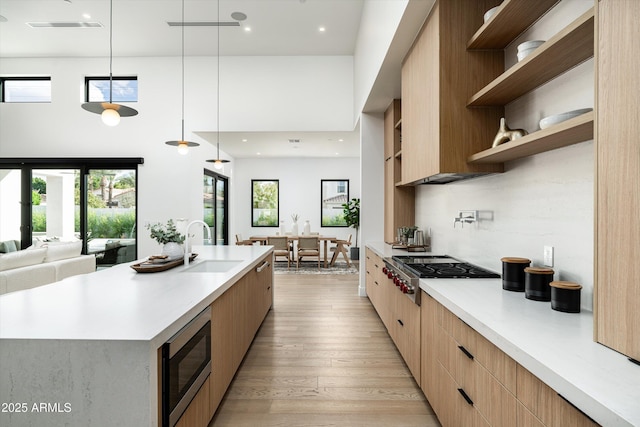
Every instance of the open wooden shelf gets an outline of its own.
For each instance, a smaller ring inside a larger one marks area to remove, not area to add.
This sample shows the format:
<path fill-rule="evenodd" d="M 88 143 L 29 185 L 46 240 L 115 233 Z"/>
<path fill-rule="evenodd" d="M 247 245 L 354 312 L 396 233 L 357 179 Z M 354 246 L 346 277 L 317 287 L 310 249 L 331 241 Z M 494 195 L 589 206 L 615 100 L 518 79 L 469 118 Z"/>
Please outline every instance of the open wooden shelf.
<path fill-rule="evenodd" d="M 467 159 L 468 163 L 501 163 L 556 149 L 588 140 L 593 139 L 594 116 L 594 112 L 592 111 L 557 124 L 545 129 L 534 132 L 523 137 L 480 152 L 473 155 Z"/>
<path fill-rule="evenodd" d="M 523 60 L 513 66 L 469 99 L 467 106 L 471 107 L 482 106 L 502 106 L 549 81 L 586 60 L 594 55 L 594 10 L 593 7 L 538 48 Z"/>
<path fill-rule="evenodd" d="M 474 35 L 467 44 L 467 49 L 504 49 L 514 39 L 535 22 L 560 0 L 504 0 L 499 9 Z"/>

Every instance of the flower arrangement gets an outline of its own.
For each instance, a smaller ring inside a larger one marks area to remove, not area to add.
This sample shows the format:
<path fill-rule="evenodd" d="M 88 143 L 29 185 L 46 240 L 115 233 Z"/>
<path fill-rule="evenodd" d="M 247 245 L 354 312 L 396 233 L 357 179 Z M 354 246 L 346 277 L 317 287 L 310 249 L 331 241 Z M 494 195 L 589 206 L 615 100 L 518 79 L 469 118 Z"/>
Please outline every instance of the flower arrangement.
<path fill-rule="evenodd" d="M 297 214 L 292 214 L 291 217 L 293 221 L 293 222 L 297 222 L 297 221 L 299 217 L 299 215 Z"/>
<path fill-rule="evenodd" d="M 163 244 L 173 242 L 181 244 L 185 241 L 185 236 L 178 232 L 175 224 L 172 219 L 169 219 L 165 226 L 161 223 L 157 223 L 152 225 L 147 225 L 146 227 L 150 232 L 150 237 L 156 240 L 158 243 Z"/>

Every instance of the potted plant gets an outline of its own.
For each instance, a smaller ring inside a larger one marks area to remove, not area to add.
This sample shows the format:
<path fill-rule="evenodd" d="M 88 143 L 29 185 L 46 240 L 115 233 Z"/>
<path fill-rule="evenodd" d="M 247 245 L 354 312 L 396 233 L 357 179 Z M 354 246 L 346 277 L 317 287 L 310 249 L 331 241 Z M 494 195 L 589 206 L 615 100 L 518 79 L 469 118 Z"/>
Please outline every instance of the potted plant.
<path fill-rule="evenodd" d="M 182 245 L 186 237 L 178 231 L 173 220 L 169 219 L 166 224 L 158 223 L 145 226 L 150 232 L 150 237 L 154 239 L 163 246 L 161 254 L 166 255 L 170 258 L 178 258 L 184 256 L 184 251 Z"/>
<path fill-rule="evenodd" d="M 350 255 L 351 259 L 355 260 L 359 260 L 358 233 L 359 226 L 360 222 L 360 198 L 353 198 L 346 203 L 342 204 L 344 216 L 346 224 L 350 227 L 355 228 L 355 245 L 350 248 Z"/>

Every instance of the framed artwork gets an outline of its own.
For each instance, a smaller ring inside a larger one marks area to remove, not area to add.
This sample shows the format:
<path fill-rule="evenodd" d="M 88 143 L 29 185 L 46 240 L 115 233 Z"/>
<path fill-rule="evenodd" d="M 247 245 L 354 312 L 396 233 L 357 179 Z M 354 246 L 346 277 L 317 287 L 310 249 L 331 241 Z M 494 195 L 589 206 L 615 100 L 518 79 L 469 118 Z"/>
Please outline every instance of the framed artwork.
<path fill-rule="evenodd" d="M 321 182 L 321 227 L 347 227 L 342 205 L 348 202 L 349 198 L 349 180 L 323 180 Z"/>
<path fill-rule="evenodd" d="M 252 192 L 252 219 L 252 227 L 279 227 L 279 180 L 251 180 Z"/>

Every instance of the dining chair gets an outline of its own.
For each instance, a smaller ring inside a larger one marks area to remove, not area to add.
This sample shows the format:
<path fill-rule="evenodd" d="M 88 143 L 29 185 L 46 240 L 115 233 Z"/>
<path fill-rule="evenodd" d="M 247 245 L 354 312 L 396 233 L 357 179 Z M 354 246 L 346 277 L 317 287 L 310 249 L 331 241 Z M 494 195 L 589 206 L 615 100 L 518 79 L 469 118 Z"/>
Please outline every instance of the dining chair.
<path fill-rule="evenodd" d="M 236 245 L 253 245 L 253 241 L 249 240 L 243 240 L 241 234 L 237 234 L 235 235 L 236 241 Z"/>
<path fill-rule="evenodd" d="M 342 254 L 349 268 L 351 265 L 349 257 L 347 253 L 347 247 L 351 245 L 352 234 L 349 234 L 347 240 L 342 240 L 338 239 L 335 241 L 336 245 L 330 248 L 333 253 L 330 263 L 331 266 L 333 266 L 338 257 L 339 254 Z"/>
<path fill-rule="evenodd" d="M 269 236 L 267 239 L 267 244 L 274 246 L 274 260 L 277 261 L 277 257 L 286 257 L 288 269 L 290 267 L 291 257 L 291 245 L 287 236 Z"/>
<path fill-rule="evenodd" d="M 317 257 L 318 269 L 320 269 L 320 245 L 318 236 L 312 237 L 302 237 L 302 236 L 298 238 L 297 252 L 296 261 L 296 268 L 299 268 L 299 263 L 303 257 Z"/>

